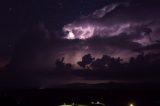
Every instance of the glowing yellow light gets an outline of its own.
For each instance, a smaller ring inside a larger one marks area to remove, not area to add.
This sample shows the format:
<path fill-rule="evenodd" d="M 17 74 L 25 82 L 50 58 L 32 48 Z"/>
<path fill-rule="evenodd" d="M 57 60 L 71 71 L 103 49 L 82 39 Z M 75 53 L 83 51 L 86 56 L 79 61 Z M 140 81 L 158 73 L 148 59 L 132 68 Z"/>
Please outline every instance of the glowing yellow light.
<path fill-rule="evenodd" d="M 93 100 L 91 103 L 92 104 L 94 104 Z"/>
<path fill-rule="evenodd" d="M 134 106 L 134 104 L 132 103 L 130 104 L 128 105 L 130 106 Z"/>
<path fill-rule="evenodd" d="M 97 104 L 100 104 L 99 100 L 98 102 L 97 100 Z"/>

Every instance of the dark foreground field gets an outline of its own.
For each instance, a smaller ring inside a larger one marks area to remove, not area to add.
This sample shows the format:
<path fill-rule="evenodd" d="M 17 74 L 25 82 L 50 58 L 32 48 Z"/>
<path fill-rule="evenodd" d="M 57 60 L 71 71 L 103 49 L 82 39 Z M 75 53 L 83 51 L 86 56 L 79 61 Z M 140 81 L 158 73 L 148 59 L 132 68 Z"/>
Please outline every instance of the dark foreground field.
<path fill-rule="evenodd" d="M 105 88 L 91 88 L 87 87 L 79 88 L 74 86 L 74 87 L 61 88 L 57 89 L 49 89 L 37 90 L 33 89 L 27 90 L 1 90 L 0 97 L 0 106 L 9 106 L 13 105 L 24 106 L 55 106 L 66 103 L 67 104 L 86 104 L 84 105 L 73 105 L 76 106 L 94 106 L 93 102 L 95 103 L 99 103 L 99 104 L 98 106 L 102 106 L 100 103 L 104 103 L 107 106 L 160 106 L 160 93 L 159 86 L 157 86 L 151 85 L 150 88 L 144 88 L 148 86 L 146 86 L 140 87 L 142 88 L 136 88 L 138 87 L 134 85 L 130 86 L 129 85 L 124 87 L 123 89 L 124 85 L 122 87 L 116 88 L 108 87 L 107 89 Z"/>

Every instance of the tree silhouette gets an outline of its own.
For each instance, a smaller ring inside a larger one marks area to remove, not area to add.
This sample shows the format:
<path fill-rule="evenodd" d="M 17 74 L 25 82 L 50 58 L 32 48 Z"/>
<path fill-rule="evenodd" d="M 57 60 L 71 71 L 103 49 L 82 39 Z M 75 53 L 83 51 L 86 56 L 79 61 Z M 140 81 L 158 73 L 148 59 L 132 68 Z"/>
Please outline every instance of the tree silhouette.
<path fill-rule="evenodd" d="M 68 69 L 71 69 L 72 68 L 72 64 L 68 63 L 66 65 L 65 63 L 65 67 Z"/>
<path fill-rule="evenodd" d="M 106 69 L 108 66 L 109 60 L 110 62 L 111 57 L 107 55 L 103 55 L 101 59 L 96 59 L 96 60 L 92 62 L 91 67 L 96 70 L 99 69 Z"/>
<path fill-rule="evenodd" d="M 143 70 L 154 70 L 152 69 L 156 70 L 160 69 L 160 64 L 159 66 L 160 62 L 160 53 L 149 53 L 144 55 L 144 53 L 142 53 L 137 56 L 138 57 L 132 58 L 134 57 L 130 58 L 130 60 L 127 66 L 127 70 L 140 70 L 138 69 Z"/>
<path fill-rule="evenodd" d="M 83 68 L 88 68 L 90 67 L 86 65 L 89 65 L 93 62 L 95 58 L 92 57 L 91 54 L 86 54 L 88 55 L 85 55 L 82 57 L 82 61 L 77 62 L 78 65 Z"/>
<path fill-rule="evenodd" d="M 82 61 L 77 62 L 78 65 L 83 68 L 88 68 L 86 69 L 92 68 L 94 70 L 106 70 L 108 69 L 113 70 L 117 69 L 122 68 L 122 64 L 121 63 L 122 59 L 120 57 L 116 58 L 111 57 L 107 55 L 103 55 L 102 58 L 99 58 L 95 60 L 96 59 L 92 57 L 91 54 L 86 54 L 88 55 L 84 55 L 82 58 Z"/>
<path fill-rule="evenodd" d="M 119 57 L 117 58 L 112 57 L 109 62 L 108 65 L 110 70 L 122 70 L 123 66 L 121 62 L 122 61 L 124 60 Z"/>
<path fill-rule="evenodd" d="M 122 62 L 123 60 L 119 57 L 117 58 L 111 57 L 107 55 L 103 55 L 101 59 L 96 59 L 96 60 L 92 62 L 91 67 L 95 70 L 100 70 L 98 69 L 103 70 L 113 70 L 122 68 L 121 60 Z"/>
<path fill-rule="evenodd" d="M 72 65 L 69 63 L 64 63 L 64 59 L 66 58 L 62 57 L 61 59 L 57 59 L 56 62 L 56 69 L 59 70 L 67 70 L 72 68 Z"/>
<path fill-rule="evenodd" d="M 81 67 L 85 69 L 100 70 L 120 71 L 125 70 L 137 71 L 142 70 L 160 70 L 160 53 L 152 53 L 144 54 L 143 52 L 135 57 L 131 57 L 129 61 L 129 62 L 122 63 L 123 60 L 119 57 L 117 58 L 106 55 L 104 55 L 100 58 L 94 59 L 91 54 L 87 54 L 83 56 L 81 61 L 77 62 L 77 64 Z M 61 70 L 68 70 L 72 68 L 72 65 L 69 63 L 64 63 L 64 57 L 60 58 L 62 59 L 57 59 L 56 62 L 56 69 Z"/>
<path fill-rule="evenodd" d="M 56 69 L 63 69 L 65 65 L 64 62 L 64 58 L 63 56 L 61 60 L 59 59 L 56 60 Z"/>

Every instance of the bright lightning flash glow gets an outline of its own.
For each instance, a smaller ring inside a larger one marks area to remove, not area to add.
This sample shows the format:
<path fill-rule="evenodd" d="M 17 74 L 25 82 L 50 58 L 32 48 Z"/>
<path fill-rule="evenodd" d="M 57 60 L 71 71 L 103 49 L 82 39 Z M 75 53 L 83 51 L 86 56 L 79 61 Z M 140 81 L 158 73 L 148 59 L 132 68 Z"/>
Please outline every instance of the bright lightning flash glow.
<path fill-rule="evenodd" d="M 72 27 L 70 26 L 66 26 L 65 28 L 64 26 L 64 30 L 63 28 L 64 32 L 68 32 L 65 38 L 68 39 L 80 39 L 85 40 L 83 39 L 91 38 L 93 36 L 94 32 L 94 27 L 90 26 L 76 26 Z"/>

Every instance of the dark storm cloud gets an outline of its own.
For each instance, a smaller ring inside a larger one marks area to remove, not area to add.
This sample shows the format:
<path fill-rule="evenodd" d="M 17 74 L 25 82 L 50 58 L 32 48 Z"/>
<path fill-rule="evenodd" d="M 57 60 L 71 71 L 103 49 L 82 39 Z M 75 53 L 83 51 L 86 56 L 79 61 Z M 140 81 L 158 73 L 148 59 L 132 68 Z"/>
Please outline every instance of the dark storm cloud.
<path fill-rule="evenodd" d="M 125 58 L 132 56 L 134 56 L 138 53 L 143 51 L 143 47 L 154 44 L 160 37 L 158 32 L 160 20 L 159 21 L 160 15 L 159 16 L 158 12 L 160 9 L 158 4 L 153 2 L 151 4 L 147 2 L 147 3 L 144 2 L 140 3 L 134 2 L 136 3 L 126 2 L 118 2 L 116 3 L 111 3 L 100 9 L 96 10 L 88 15 L 80 17 L 80 18 L 68 24 L 63 27 L 64 32 L 67 32 L 65 36 L 67 36 L 65 38 L 72 40 L 70 42 L 74 41 L 74 39 L 80 39 L 81 43 L 77 42 L 76 43 L 77 46 L 72 46 L 73 48 L 72 49 L 82 53 L 87 52 L 88 52 L 92 53 L 96 55 L 105 54 L 111 54 L 115 56 L 119 56 Z"/>
<path fill-rule="evenodd" d="M 64 26 L 63 28 L 69 28 L 73 29 L 78 27 L 78 29 L 72 32 L 78 36 L 83 33 L 84 37 L 89 35 L 89 39 L 79 39 L 76 37 L 74 37 L 78 39 L 67 40 L 69 39 L 63 39 L 64 34 L 62 32 L 55 34 L 51 33 L 54 31 L 50 31 L 41 24 L 39 25 L 39 29 L 35 29 L 30 32 L 25 34 L 17 45 L 18 45 L 15 50 L 14 54 L 13 59 L 20 58 L 16 60 L 19 61 L 27 59 L 25 62 L 32 63 L 34 66 L 34 63 L 49 65 L 53 65 L 55 60 L 59 57 L 65 57 L 65 61 L 67 62 L 76 64 L 77 60 L 78 62 L 84 54 L 89 53 L 93 54 L 96 58 L 104 54 L 107 54 L 118 57 L 119 56 L 126 59 L 132 56 L 134 56 L 141 51 L 141 48 L 147 45 L 152 45 L 159 37 L 159 31 L 158 33 L 159 25 L 159 15 L 158 13 L 159 7 L 157 4 L 151 5 L 148 3 L 141 3 L 119 2 L 108 4 L 100 9 L 98 9 L 89 14 L 90 15 L 83 16 L 76 20 L 74 22 Z M 95 33 L 90 34 L 93 30 Z M 76 31 L 80 29 L 80 31 Z M 12 62 L 15 63 L 17 62 Z"/>
<path fill-rule="evenodd" d="M 157 14 L 159 9 L 159 6 L 155 4 L 154 6 L 147 4 L 140 4 L 120 3 L 113 3 L 115 4 L 110 4 L 106 6 L 101 9 L 95 11 L 87 16 L 84 16 L 79 19 L 75 20 L 74 22 L 64 26 L 63 30 L 66 31 L 68 31 L 70 33 L 66 36 L 72 36 L 70 39 L 79 38 L 77 39 L 82 39 L 89 38 L 94 36 L 98 36 L 107 37 L 118 36 L 122 34 L 120 33 L 128 33 L 129 35 L 133 35 L 129 33 L 131 33 L 135 33 L 135 36 L 136 37 L 141 37 L 145 38 L 139 42 L 137 42 L 142 44 L 146 43 L 147 44 L 151 42 L 144 40 L 145 39 L 146 39 L 141 33 L 142 33 L 144 28 L 149 28 L 153 30 L 154 31 L 154 33 L 158 26 L 157 23 L 159 23 L 159 18 L 160 16 Z M 153 35 L 152 33 L 153 39 L 155 35 L 156 34 Z M 76 33 L 75 31 L 79 32 L 81 33 Z M 137 31 L 139 31 L 139 33 L 136 33 Z"/>
<path fill-rule="evenodd" d="M 148 3 L 140 3 L 120 2 L 112 3 L 107 5 L 100 9 L 98 9 L 89 14 L 90 15 L 83 16 L 76 20 L 74 22 L 64 26 L 64 28 L 75 28 L 80 27 L 81 31 L 77 32 L 75 31 L 73 32 L 78 34 L 83 34 L 88 36 L 88 30 L 92 32 L 94 27 L 94 31 L 93 35 L 89 34 L 91 37 L 88 39 L 78 39 L 71 40 L 65 39 L 61 39 L 63 33 L 56 34 L 56 36 L 60 36 L 60 38 L 56 38 L 52 33 L 52 32 L 47 29 L 42 25 L 40 25 L 42 31 L 32 31 L 31 34 L 25 35 L 26 36 L 22 41 L 22 46 L 27 45 L 24 47 L 19 47 L 26 49 L 25 47 L 29 46 L 35 50 L 32 51 L 36 51 L 32 59 L 36 57 L 38 58 L 43 57 L 49 57 L 46 63 L 54 63 L 55 58 L 64 56 L 66 61 L 76 64 L 77 61 L 80 60 L 83 55 L 87 53 L 91 53 L 96 56 L 100 56 L 103 54 L 111 54 L 115 56 L 121 56 L 127 58 L 133 55 L 137 54 L 137 52 L 141 51 L 140 48 L 147 45 L 150 45 L 156 41 L 159 37 L 159 31 L 158 33 L 159 25 L 159 13 L 158 15 L 159 7 L 157 4 L 151 5 Z M 26 51 L 23 56 L 28 55 Z M 84 29 L 87 33 L 83 33 Z M 89 28 L 86 31 L 85 28 Z M 38 47 L 34 47 L 35 44 Z M 45 50 L 45 53 L 43 52 L 40 52 Z M 27 51 L 31 51 L 31 50 L 27 50 Z"/>

